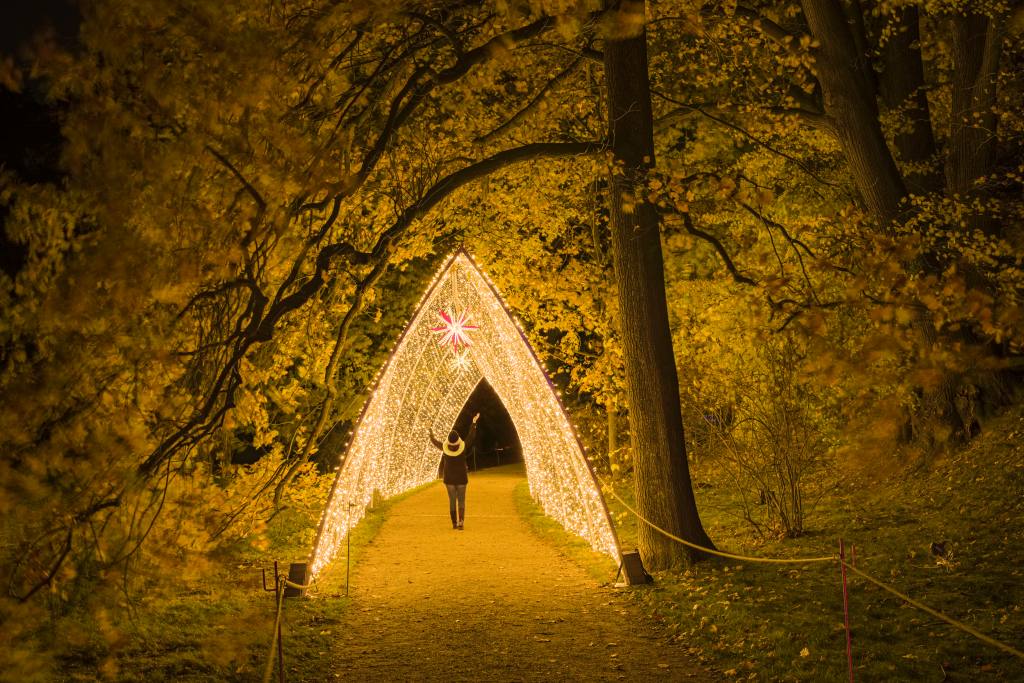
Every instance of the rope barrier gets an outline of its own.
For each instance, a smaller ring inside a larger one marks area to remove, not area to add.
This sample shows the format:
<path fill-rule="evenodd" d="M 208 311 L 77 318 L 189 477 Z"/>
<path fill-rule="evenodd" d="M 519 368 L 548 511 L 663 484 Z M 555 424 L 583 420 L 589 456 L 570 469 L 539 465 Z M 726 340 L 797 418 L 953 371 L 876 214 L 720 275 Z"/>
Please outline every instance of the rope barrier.
<path fill-rule="evenodd" d="M 738 561 L 771 564 L 808 564 L 834 562 L 910 605 L 968 634 L 989 645 L 1024 660 L 1024 651 L 997 640 L 904 594 L 856 567 L 855 565 L 836 555 L 798 558 L 768 558 L 735 554 L 708 548 L 681 538 L 660 527 L 644 517 L 618 495 L 610 485 L 602 484 L 624 508 L 638 519 L 663 535 L 685 546 L 713 555 Z M 277 565 L 275 561 L 275 589 L 277 604 L 275 620 L 270 650 L 264 670 L 263 683 L 270 683 L 273 673 L 273 664 L 276 654 L 279 664 L 279 681 L 284 680 L 281 628 L 285 586 L 302 591 L 309 588 L 312 584 L 299 584 L 277 574 Z M 264 575 L 264 590 L 271 590 L 266 588 Z"/>
<path fill-rule="evenodd" d="M 276 654 L 278 663 L 278 681 L 283 683 L 285 679 L 283 657 L 282 626 L 283 605 L 285 593 L 284 589 L 288 587 L 303 591 L 312 586 L 312 582 L 304 585 L 293 582 L 286 577 L 279 574 L 276 560 L 274 564 L 275 578 L 274 589 L 269 589 L 266 585 L 266 569 L 263 570 L 263 576 L 264 590 L 268 592 L 275 592 L 277 603 L 275 621 L 272 634 L 271 644 L 262 679 L 263 683 L 270 683 L 273 673 L 273 664 Z"/>
<path fill-rule="evenodd" d="M 733 560 L 774 564 L 803 564 L 827 562 L 835 562 L 837 558 L 834 555 L 802 558 L 768 558 L 745 556 L 721 551 L 705 547 L 685 540 L 668 532 L 642 516 L 634 509 L 617 495 L 613 489 L 609 488 L 613 497 L 638 519 L 667 537 L 679 543 L 706 553 Z"/>
<path fill-rule="evenodd" d="M 828 562 L 838 562 L 847 569 L 905 602 L 990 645 L 1019 658 L 1024 659 L 1024 651 L 997 640 L 964 623 L 943 614 L 904 594 L 836 556 L 785 559 L 744 556 L 720 551 L 702 546 L 678 537 L 663 529 L 641 515 L 618 495 L 611 486 L 604 484 L 613 497 L 628 511 L 641 521 L 665 536 L 679 543 L 706 553 L 740 561 L 774 564 L 802 564 Z"/>
<path fill-rule="evenodd" d="M 263 683 L 269 683 L 273 673 L 273 663 L 275 659 L 275 654 L 279 655 L 278 659 L 281 663 L 279 666 L 279 678 L 283 681 L 283 659 L 278 651 L 280 636 L 281 620 L 283 608 L 284 593 L 282 583 L 288 579 L 279 579 L 277 583 L 277 607 L 274 627 L 272 633 L 270 650 L 264 670 Z"/>
<path fill-rule="evenodd" d="M 966 624 L 943 614 L 913 599 L 851 565 L 844 562 L 847 569 L 912 606 L 929 614 L 967 633 L 984 642 L 1019 658 L 1024 659 L 1024 652 L 1018 649 L 994 639 Z"/>

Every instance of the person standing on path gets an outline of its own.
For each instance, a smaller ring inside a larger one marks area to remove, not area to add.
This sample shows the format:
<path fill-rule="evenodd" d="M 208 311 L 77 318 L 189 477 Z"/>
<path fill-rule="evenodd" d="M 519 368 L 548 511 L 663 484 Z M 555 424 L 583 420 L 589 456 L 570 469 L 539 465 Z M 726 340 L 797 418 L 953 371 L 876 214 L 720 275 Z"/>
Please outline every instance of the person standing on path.
<path fill-rule="evenodd" d="M 430 437 L 433 444 L 443 452 L 438 467 L 438 477 L 442 479 L 446 487 L 449 499 L 452 528 L 460 530 L 464 529 L 465 503 L 466 490 L 468 483 L 468 471 L 467 456 L 475 440 L 479 412 L 473 418 L 471 427 L 465 440 L 462 439 L 457 431 L 453 429 L 449 434 L 446 443 L 441 443 L 431 432 Z"/>

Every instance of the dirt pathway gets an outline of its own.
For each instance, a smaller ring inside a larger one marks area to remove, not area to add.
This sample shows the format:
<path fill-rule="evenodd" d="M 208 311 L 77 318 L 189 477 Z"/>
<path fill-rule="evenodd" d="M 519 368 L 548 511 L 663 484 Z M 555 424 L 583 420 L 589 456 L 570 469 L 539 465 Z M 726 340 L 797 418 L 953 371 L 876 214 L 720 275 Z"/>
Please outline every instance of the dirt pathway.
<path fill-rule="evenodd" d="M 466 530 L 451 530 L 445 490 L 438 484 L 405 499 L 392 508 L 380 533 L 352 569 L 352 604 L 332 631 L 338 635 L 334 650 L 324 657 L 323 680 L 414 681 L 708 680 L 678 646 L 663 637 L 626 597 L 609 588 L 602 588 L 581 569 L 532 533 L 516 512 L 512 492 L 522 474 L 503 468 L 472 475 L 467 498 Z"/>

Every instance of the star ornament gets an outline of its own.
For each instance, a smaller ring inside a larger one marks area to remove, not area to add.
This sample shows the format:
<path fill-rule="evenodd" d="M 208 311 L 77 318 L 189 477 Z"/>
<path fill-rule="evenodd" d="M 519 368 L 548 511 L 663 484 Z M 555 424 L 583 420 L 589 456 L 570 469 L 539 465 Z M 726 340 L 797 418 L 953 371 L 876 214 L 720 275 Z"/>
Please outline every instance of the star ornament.
<path fill-rule="evenodd" d="M 451 369 L 454 372 L 461 372 L 469 369 L 472 361 L 468 347 L 463 349 L 462 351 L 456 352 L 450 363 Z"/>
<path fill-rule="evenodd" d="M 479 326 L 471 324 L 468 315 L 464 312 L 456 314 L 449 310 L 441 310 L 437 312 L 441 321 L 439 325 L 432 327 L 431 331 L 439 335 L 438 342 L 439 346 L 451 345 L 454 352 L 458 353 L 461 347 L 468 347 L 472 345 L 468 335 L 469 331 L 478 330 Z"/>

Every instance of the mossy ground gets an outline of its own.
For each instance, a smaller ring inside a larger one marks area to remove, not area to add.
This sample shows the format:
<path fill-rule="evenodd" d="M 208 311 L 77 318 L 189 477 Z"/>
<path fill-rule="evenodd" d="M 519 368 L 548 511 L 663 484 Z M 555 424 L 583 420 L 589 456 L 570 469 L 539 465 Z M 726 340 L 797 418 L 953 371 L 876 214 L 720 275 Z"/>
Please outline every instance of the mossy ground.
<path fill-rule="evenodd" d="M 289 561 L 302 561 L 308 555 L 310 532 L 315 532 L 316 520 L 286 511 L 273 520 L 265 536 L 268 547 L 239 544 L 218 554 L 208 565 L 210 572 L 200 580 L 191 580 L 178 591 L 134 596 L 131 619 L 116 625 L 121 636 L 112 639 L 96 631 L 104 625 L 90 623 L 85 630 L 92 630 L 71 644 L 57 641 L 52 648 L 59 653 L 54 667 L 60 680 L 177 681 L 259 681 L 270 649 L 275 611 L 274 594 L 263 591 L 261 570 L 266 570 L 268 585 L 273 586 L 273 558 L 280 558 L 280 571 L 286 574 Z M 344 574 L 335 572 L 327 584 L 320 587 L 323 599 L 314 601 L 286 600 L 284 607 L 284 648 L 287 666 L 320 656 L 329 637 L 329 625 L 345 607 Z M 354 564 L 385 522 L 390 507 L 415 490 L 370 509 L 352 534 L 351 559 Z M 51 676 L 43 672 L 39 680 L 52 680 Z M 55 630 L 60 641 L 62 629 L 58 626 Z"/>
<path fill-rule="evenodd" d="M 985 425 L 985 433 L 966 447 L 914 471 L 903 471 L 878 480 L 862 473 L 838 482 L 834 492 L 809 513 L 807 534 L 795 539 L 760 542 L 738 515 L 739 501 L 713 464 L 697 463 L 693 478 L 709 485 L 698 488 L 698 502 L 707 531 L 720 549 L 747 555 L 784 558 L 836 554 L 840 537 L 856 547 L 858 567 L 916 599 L 1017 648 L 1024 649 L 1024 413 L 1017 410 Z M 734 680 L 842 680 L 848 675 L 840 573 L 835 564 L 783 566 L 731 561 L 701 563 L 685 573 L 657 573 L 654 585 L 632 589 L 636 599 L 661 618 L 698 661 Z M 849 578 L 853 660 L 856 680 L 984 681 L 1024 680 L 1024 663 L 908 605 L 861 579 Z M 597 569 L 592 554 L 536 511 L 527 496 L 520 501 L 537 532 L 561 545 L 568 554 Z M 636 520 L 611 499 L 624 549 L 635 546 Z M 948 561 L 938 560 L 929 549 L 933 542 L 945 542 Z M 630 486 L 624 481 L 616 490 L 628 500 Z"/>
<path fill-rule="evenodd" d="M 913 597 L 1020 649 L 1024 638 L 1024 411 L 1016 411 L 986 423 L 982 437 L 926 467 L 878 478 L 851 475 L 809 513 L 806 536 L 776 541 L 759 541 L 737 514 L 737 497 L 711 463 L 696 463 L 693 478 L 710 485 L 698 489 L 698 501 L 706 528 L 721 550 L 768 557 L 796 557 L 835 553 L 840 536 L 857 548 L 858 566 Z M 839 570 L 833 565 L 778 566 L 718 561 L 701 564 L 684 573 L 657 573 L 655 584 L 629 591 L 644 608 L 658 617 L 695 661 L 730 680 L 842 680 L 847 673 Z M 178 595 L 142 596 L 120 639 L 79 636 L 73 643 L 57 643 L 60 680 L 92 680 L 99 676 L 126 681 L 251 681 L 261 673 L 269 649 L 274 612 L 272 595 L 261 592 L 259 569 L 272 557 L 289 560 L 303 557 L 309 548 L 294 542 L 313 521 L 282 516 L 272 525 L 269 549 L 239 548 L 213 565 L 206 580 L 184 586 Z M 1024 663 L 909 606 L 859 579 L 850 578 L 850 606 L 856 679 L 861 680 L 979 681 L 1024 680 Z M 320 600 L 286 602 L 284 633 L 288 671 L 302 672 L 330 649 L 339 615 L 347 603 L 338 571 L 330 583 L 319 587 Z M 605 583 L 613 580 L 607 561 L 538 512 L 523 482 L 516 491 L 517 507 L 532 529 Z M 353 534 L 352 552 L 355 563 L 386 520 L 391 501 L 371 511 Z M 636 522 L 611 500 L 624 549 L 635 545 Z M 938 562 L 929 550 L 932 542 L 946 542 L 949 562 Z M 624 497 L 631 487 L 624 481 L 616 489 Z"/>

